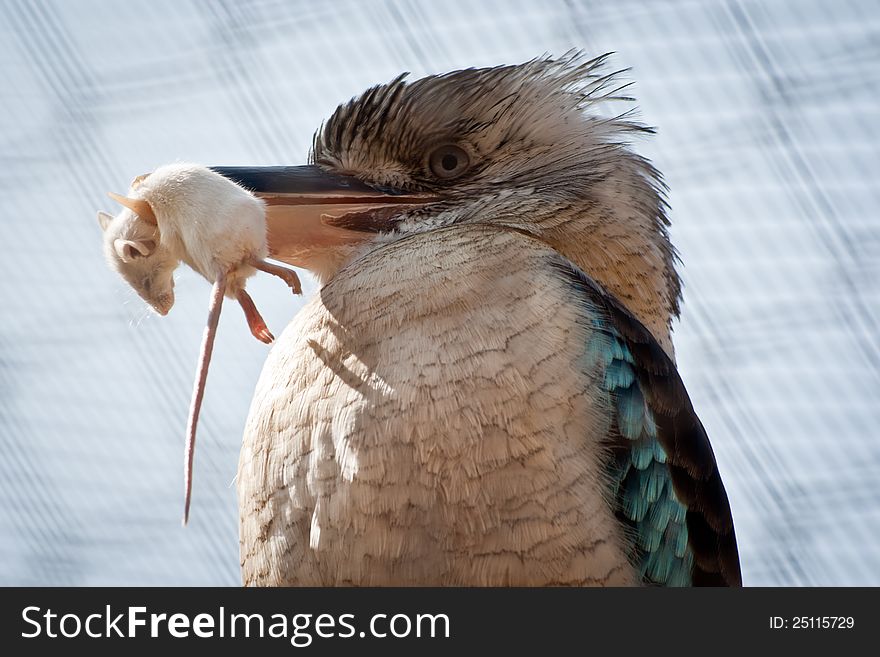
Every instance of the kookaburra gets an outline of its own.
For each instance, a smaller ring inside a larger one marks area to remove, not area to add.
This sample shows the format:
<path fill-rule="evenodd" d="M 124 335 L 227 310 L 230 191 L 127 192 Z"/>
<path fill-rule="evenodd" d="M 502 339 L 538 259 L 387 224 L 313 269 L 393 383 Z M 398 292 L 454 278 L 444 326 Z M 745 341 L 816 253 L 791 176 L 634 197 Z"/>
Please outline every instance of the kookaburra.
<path fill-rule="evenodd" d="M 238 473 L 242 580 L 247 585 L 740 585 L 741 577 L 731 511 L 709 442 L 675 367 L 670 326 L 679 311 L 680 286 L 659 173 L 627 143 L 645 129 L 625 116 L 610 118 L 594 110 L 620 95 L 614 74 L 604 74 L 603 61 L 575 55 L 512 66 L 462 70 L 409 82 L 402 76 L 340 106 L 315 134 L 309 167 L 216 168 L 259 194 L 267 203 L 271 257 L 313 271 L 322 286 L 281 335 L 265 362 L 246 425 Z"/>

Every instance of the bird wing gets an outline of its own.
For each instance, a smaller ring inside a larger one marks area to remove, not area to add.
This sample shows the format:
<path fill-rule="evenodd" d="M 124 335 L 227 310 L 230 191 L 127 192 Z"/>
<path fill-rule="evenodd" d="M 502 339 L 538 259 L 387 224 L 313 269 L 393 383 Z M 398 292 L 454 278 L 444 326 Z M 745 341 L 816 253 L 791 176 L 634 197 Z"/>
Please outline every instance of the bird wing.
<path fill-rule="evenodd" d="M 587 354 L 603 368 L 602 383 L 612 399 L 614 420 L 609 439 L 611 456 L 607 470 L 613 486 L 613 501 L 618 519 L 628 526 L 644 583 L 672 586 L 741 586 L 741 573 L 731 510 L 707 434 L 695 411 L 675 365 L 651 334 L 617 299 L 568 261 L 561 258 L 556 264 L 572 285 L 575 294 L 592 312 L 583 313 L 594 326 Z"/>

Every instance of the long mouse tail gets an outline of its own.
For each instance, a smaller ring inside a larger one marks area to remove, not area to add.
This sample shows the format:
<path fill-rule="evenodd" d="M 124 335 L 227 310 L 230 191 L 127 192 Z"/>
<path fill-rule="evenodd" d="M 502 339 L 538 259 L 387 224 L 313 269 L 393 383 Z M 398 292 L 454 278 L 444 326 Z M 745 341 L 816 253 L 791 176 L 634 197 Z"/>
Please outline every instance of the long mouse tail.
<path fill-rule="evenodd" d="M 184 475 L 185 495 L 183 525 L 188 523 L 192 492 L 192 481 L 194 454 L 197 426 L 204 393 L 208 370 L 210 363 L 226 285 L 226 273 L 221 273 L 217 277 L 213 286 L 208 317 L 199 353 L 199 358 L 194 386 L 188 417 Z"/>

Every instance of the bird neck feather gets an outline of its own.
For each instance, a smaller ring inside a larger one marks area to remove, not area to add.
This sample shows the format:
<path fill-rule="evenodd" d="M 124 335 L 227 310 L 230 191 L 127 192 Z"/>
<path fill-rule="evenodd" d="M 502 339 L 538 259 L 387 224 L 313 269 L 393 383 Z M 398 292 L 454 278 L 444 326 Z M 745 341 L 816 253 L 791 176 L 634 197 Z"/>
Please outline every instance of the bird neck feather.
<path fill-rule="evenodd" d="M 542 222 L 541 238 L 570 260 L 617 298 L 649 329 L 670 357 L 675 358 L 671 336 L 673 319 L 678 317 L 681 292 L 681 281 L 675 267 L 677 256 L 668 236 L 665 203 L 655 184 L 635 168 L 629 171 L 620 171 L 591 187 L 589 197 L 581 203 L 574 204 L 551 221 Z"/>

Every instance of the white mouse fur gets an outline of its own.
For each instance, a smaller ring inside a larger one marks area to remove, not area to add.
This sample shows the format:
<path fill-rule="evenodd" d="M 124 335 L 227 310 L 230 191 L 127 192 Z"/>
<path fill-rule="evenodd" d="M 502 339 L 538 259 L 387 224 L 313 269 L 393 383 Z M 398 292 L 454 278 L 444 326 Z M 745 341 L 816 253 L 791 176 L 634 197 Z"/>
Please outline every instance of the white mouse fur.
<path fill-rule="evenodd" d="M 98 217 L 104 236 L 104 251 L 109 262 L 158 313 L 166 315 L 174 303 L 174 271 L 182 260 L 213 284 L 208 320 L 199 354 L 199 361 L 188 419 L 184 476 L 185 495 L 184 524 L 188 517 L 191 499 L 193 460 L 197 425 L 224 294 L 236 299 L 243 309 L 252 334 L 267 344 L 274 339 L 245 289 L 245 281 L 258 269 L 280 277 L 297 293 L 301 292 L 301 284 L 293 271 L 264 261 L 268 254 L 264 203 L 239 185 L 201 165 L 172 163 L 134 180 L 126 197 L 110 194 L 125 207 L 116 217 L 99 211 Z"/>
<path fill-rule="evenodd" d="M 126 206 L 115 218 L 99 212 L 99 221 L 104 232 L 105 254 L 112 267 L 120 273 L 142 298 L 161 314 L 166 314 L 174 304 L 173 271 L 182 260 L 213 284 L 221 270 L 227 274 L 225 295 L 233 299 L 244 286 L 244 281 L 255 273 L 253 261 L 261 261 L 268 256 L 264 203 L 242 187 L 204 166 L 184 162 L 161 166 L 152 173 L 135 180 L 127 195 L 127 199 L 146 201 L 154 216 L 155 223 Z"/>

